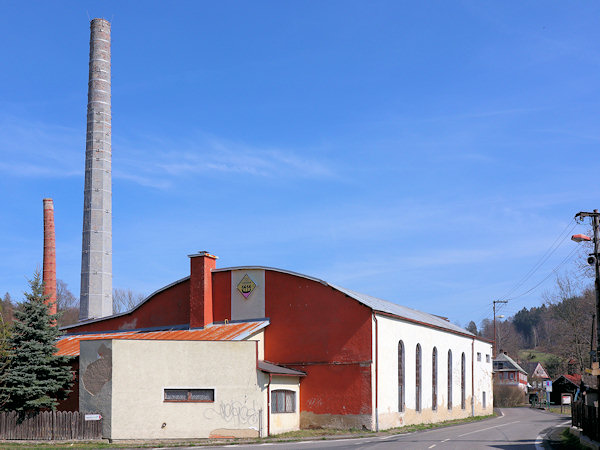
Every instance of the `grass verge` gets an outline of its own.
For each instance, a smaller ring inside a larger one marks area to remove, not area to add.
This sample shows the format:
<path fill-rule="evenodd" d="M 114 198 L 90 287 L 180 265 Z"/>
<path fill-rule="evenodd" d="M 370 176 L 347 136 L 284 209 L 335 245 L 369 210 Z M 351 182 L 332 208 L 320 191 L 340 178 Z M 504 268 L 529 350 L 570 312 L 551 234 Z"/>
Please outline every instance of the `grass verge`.
<path fill-rule="evenodd" d="M 558 449 L 569 449 L 580 450 L 587 449 L 589 448 L 581 444 L 579 438 L 570 433 L 569 429 L 567 427 L 560 435 L 561 440 L 558 442 L 553 442 L 553 448 Z"/>
<path fill-rule="evenodd" d="M 75 441 L 50 443 L 30 442 L 0 441 L 0 448 L 39 449 L 90 449 L 113 448 L 166 448 L 188 446 L 207 446 L 239 444 L 254 444 L 280 442 L 291 442 L 303 440 L 320 440 L 335 439 L 340 437 L 353 438 L 401 434 L 424 430 L 446 427 L 461 424 L 480 421 L 494 417 L 494 415 L 488 415 L 428 424 L 410 425 L 377 432 L 367 430 L 349 429 L 313 429 L 299 430 L 267 437 L 254 439 L 187 440 L 167 441 L 133 441 L 109 443 L 105 441 L 81 442 Z"/>

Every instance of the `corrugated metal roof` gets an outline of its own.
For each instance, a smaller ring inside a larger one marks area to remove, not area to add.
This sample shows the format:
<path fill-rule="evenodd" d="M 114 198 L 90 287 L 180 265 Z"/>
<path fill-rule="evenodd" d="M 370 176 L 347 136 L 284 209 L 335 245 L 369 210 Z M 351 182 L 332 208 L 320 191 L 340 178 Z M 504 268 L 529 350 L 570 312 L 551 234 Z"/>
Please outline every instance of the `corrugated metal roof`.
<path fill-rule="evenodd" d="M 260 360 L 258 362 L 258 367 L 261 371 L 277 375 L 298 376 L 306 376 L 306 373 L 281 366 L 266 361 Z"/>
<path fill-rule="evenodd" d="M 79 343 L 83 340 L 106 339 L 162 340 L 208 341 L 236 341 L 243 340 L 264 328 L 270 323 L 267 319 L 261 321 L 243 322 L 223 324 L 216 324 L 202 329 L 184 330 L 149 331 L 129 330 L 125 331 L 107 332 L 66 335 L 60 338 L 57 343 L 58 355 L 78 356 L 80 351 Z"/>
<path fill-rule="evenodd" d="M 474 336 L 472 333 L 437 316 L 410 308 L 374 297 L 368 295 L 355 292 L 348 289 L 330 284 L 331 287 L 342 292 L 374 310 L 389 313 L 409 320 L 423 323 L 463 334 Z"/>
<path fill-rule="evenodd" d="M 238 266 L 212 270 L 218 272 L 236 270 L 268 270 L 305 278 L 322 284 L 328 286 L 345 294 L 375 311 L 392 314 L 411 321 L 415 321 L 423 323 L 423 324 L 445 329 L 452 332 L 471 336 L 480 339 L 472 333 L 438 316 L 409 308 L 398 304 L 357 292 L 332 284 L 320 279 L 302 274 L 278 268 L 263 266 Z"/>

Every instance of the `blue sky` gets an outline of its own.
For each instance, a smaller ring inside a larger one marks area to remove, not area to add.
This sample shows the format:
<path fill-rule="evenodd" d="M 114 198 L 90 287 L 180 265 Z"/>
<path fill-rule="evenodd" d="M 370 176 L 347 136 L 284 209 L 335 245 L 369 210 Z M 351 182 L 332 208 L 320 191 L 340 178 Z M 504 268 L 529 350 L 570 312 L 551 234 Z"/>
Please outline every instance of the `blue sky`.
<path fill-rule="evenodd" d="M 491 300 L 503 297 L 537 262 L 569 225 L 576 212 L 600 207 L 598 185 L 600 102 L 600 5 L 592 2 L 405 1 L 213 2 L 27 2 L 1 2 L 2 54 L 0 61 L 0 290 L 20 299 L 30 276 L 42 260 L 42 197 L 55 199 L 58 274 L 78 296 L 79 288 L 90 18 L 103 17 L 112 21 L 113 188 L 113 286 L 148 293 L 189 274 L 188 254 L 205 249 L 219 255 L 218 266 L 265 265 L 301 272 L 358 291 L 450 318 L 463 325 L 491 316 Z M 545 279 L 560 262 L 559 272 L 573 269 L 578 256 L 570 254 L 574 245 L 567 238 L 545 264 L 512 295 L 519 295 Z M 508 303 L 507 314 L 542 302 L 541 293 L 552 288 L 553 274 L 535 290 Z"/>

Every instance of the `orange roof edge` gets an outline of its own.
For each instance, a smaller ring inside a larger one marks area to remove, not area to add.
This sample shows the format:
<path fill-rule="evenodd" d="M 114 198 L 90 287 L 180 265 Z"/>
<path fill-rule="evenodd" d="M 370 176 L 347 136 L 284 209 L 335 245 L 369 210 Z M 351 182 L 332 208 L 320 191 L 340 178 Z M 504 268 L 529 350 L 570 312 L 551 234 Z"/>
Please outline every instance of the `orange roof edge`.
<path fill-rule="evenodd" d="M 227 323 L 229 324 L 216 324 L 212 326 L 201 329 L 183 330 L 149 331 L 128 330 L 124 331 L 90 333 L 88 334 L 78 334 L 63 336 L 57 341 L 58 355 L 73 356 L 79 356 L 80 350 L 80 341 L 85 340 L 120 339 L 141 340 L 165 340 L 188 341 L 239 341 L 244 340 L 259 331 L 265 328 L 269 323 L 268 319 L 262 321 Z"/>

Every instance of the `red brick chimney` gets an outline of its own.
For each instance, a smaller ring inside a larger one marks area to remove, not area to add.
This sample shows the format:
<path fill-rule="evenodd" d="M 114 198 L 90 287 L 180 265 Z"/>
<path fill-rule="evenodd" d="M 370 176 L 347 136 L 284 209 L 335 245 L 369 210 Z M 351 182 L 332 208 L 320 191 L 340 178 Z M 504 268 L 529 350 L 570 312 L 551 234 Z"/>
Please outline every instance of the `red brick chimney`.
<path fill-rule="evenodd" d="M 47 297 L 46 303 L 51 304 L 49 311 L 52 316 L 57 313 L 56 299 L 56 262 L 55 239 L 54 213 L 53 200 L 49 198 L 43 199 L 44 215 L 44 243 L 43 266 L 43 271 L 44 293 Z"/>
<path fill-rule="evenodd" d="M 213 309 L 212 278 L 211 271 L 216 268 L 216 261 L 217 257 L 205 251 L 195 254 L 189 255 L 191 267 L 190 278 L 190 328 L 201 328 L 213 323 Z"/>

